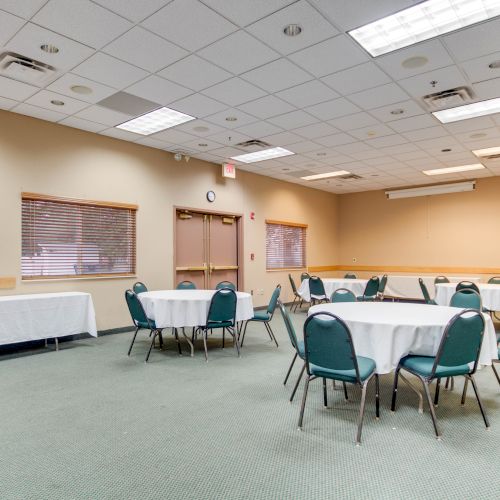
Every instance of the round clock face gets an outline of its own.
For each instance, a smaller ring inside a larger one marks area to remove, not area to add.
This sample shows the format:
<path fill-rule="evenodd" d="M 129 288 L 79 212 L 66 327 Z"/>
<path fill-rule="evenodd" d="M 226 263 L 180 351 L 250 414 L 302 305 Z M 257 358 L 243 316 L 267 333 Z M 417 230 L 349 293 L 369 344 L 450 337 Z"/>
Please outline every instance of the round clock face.
<path fill-rule="evenodd" d="M 213 191 L 208 191 L 206 195 L 208 201 L 210 202 L 214 202 L 216 197 L 215 192 Z"/>

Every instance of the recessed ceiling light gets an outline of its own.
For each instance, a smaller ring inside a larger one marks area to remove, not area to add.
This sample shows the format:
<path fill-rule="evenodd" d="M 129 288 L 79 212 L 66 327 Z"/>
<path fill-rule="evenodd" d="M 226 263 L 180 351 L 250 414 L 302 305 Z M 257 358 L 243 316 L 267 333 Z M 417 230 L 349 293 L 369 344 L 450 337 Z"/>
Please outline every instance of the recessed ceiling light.
<path fill-rule="evenodd" d="M 496 113 L 500 112 L 500 98 L 496 98 L 487 100 L 465 105 L 434 112 L 432 114 L 442 123 L 449 123 L 472 118 Z"/>
<path fill-rule="evenodd" d="M 243 162 L 244 163 L 252 163 L 274 158 L 276 158 L 296 154 L 279 146 L 274 148 L 266 149 L 261 151 L 250 153 L 245 154 L 231 157 L 231 159 Z"/>
<path fill-rule="evenodd" d="M 400 108 L 390 111 L 390 114 L 395 115 L 399 115 L 404 113 L 404 110 Z"/>
<path fill-rule="evenodd" d="M 285 35 L 292 37 L 299 35 L 302 31 L 302 29 L 300 25 L 296 24 L 290 24 L 285 27 L 283 31 Z"/>
<path fill-rule="evenodd" d="M 352 37 L 374 57 L 459 29 L 496 16 L 500 14 L 500 3 L 486 0 L 428 0 L 348 32 Z"/>
<path fill-rule="evenodd" d="M 423 171 L 424 174 L 429 176 L 438 175 L 461 172 L 476 170 L 482 169 L 486 168 L 481 164 L 471 164 L 469 165 L 464 165 L 460 166 L 435 169 Z"/>
<path fill-rule="evenodd" d="M 54 45 L 50 44 L 44 44 L 40 46 L 40 49 L 46 53 L 55 54 L 59 52 L 59 48 Z"/>
<path fill-rule="evenodd" d="M 70 90 L 77 94 L 86 95 L 91 94 L 93 91 L 90 87 L 82 85 L 74 85 L 70 87 Z"/>
<path fill-rule="evenodd" d="M 205 143 L 199 143 L 198 146 L 201 147 L 206 147 L 209 145 Z"/>
<path fill-rule="evenodd" d="M 197 126 L 193 128 L 193 131 L 200 132 L 206 132 L 210 130 L 209 127 L 203 126 Z"/>
<path fill-rule="evenodd" d="M 340 176 L 344 175 L 348 175 L 351 173 L 350 172 L 343 170 L 339 170 L 341 171 L 337 171 L 331 172 L 318 174 L 301 177 L 301 179 L 310 181 L 323 179 Z"/>
<path fill-rule="evenodd" d="M 282 168 L 282 171 L 288 171 L 291 169 L 289 168 Z"/>
<path fill-rule="evenodd" d="M 224 119 L 229 122 L 233 122 L 237 121 L 237 117 L 231 116 L 229 116 Z"/>
<path fill-rule="evenodd" d="M 143 135 L 149 135 L 195 119 L 196 118 L 166 107 L 163 107 L 132 119 L 115 127 L 117 128 Z"/>
<path fill-rule="evenodd" d="M 492 62 L 487 66 L 491 69 L 499 69 L 500 67 L 500 60 L 497 60 Z"/>
<path fill-rule="evenodd" d="M 58 100 L 50 100 L 51 104 L 58 106 L 62 106 L 65 105 L 64 101 Z"/>
<path fill-rule="evenodd" d="M 409 69 L 413 69 L 421 67 L 427 64 L 428 60 L 426 57 L 422 56 L 415 56 L 404 60 L 401 64 L 404 68 Z"/>
<path fill-rule="evenodd" d="M 486 157 L 500 154 L 500 147 L 490 147 L 492 148 L 487 148 L 483 149 L 475 150 L 472 151 L 473 154 L 479 157 Z"/>
<path fill-rule="evenodd" d="M 378 174 L 371 174 L 372 177 L 377 177 L 380 175 Z"/>
<path fill-rule="evenodd" d="M 487 136 L 487 134 L 485 133 L 474 133 L 469 136 L 469 137 L 474 139 L 479 138 L 483 138 Z"/>
<path fill-rule="evenodd" d="M 446 149 L 442 149 L 441 152 L 450 152 L 453 150 L 450 148 L 444 148 Z"/>

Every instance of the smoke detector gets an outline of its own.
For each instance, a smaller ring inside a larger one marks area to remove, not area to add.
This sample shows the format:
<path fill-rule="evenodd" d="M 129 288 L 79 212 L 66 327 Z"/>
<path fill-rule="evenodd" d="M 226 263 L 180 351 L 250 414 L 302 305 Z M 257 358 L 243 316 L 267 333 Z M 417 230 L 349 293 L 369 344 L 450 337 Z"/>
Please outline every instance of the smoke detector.
<path fill-rule="evenodd" d="M 474 94 L 471 88 L 462 86 L 422 96 L 422 99 L 428 108 L 432 110 L 435 110 L 460 106 L 471 103 L 474 96 Z"/>
<path fill-rule="evenodd" d="M 5 77 L 35 85 L 40 86 L 44 84 L 49 80 L 55 77 L 56 71 L 54 67 L 36 60 L 29 58 L 13 52 L 5 52 L 0 54 L 0 75 Z"/>

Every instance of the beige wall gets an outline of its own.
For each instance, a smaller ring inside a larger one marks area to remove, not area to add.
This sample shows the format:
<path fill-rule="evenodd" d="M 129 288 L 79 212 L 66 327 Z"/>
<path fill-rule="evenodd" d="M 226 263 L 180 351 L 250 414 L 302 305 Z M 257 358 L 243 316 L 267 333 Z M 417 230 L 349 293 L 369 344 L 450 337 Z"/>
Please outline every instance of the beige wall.
<path fill-rule="evenodd" d="M 254 306 L 260 306 L 267 302 L 275 284 L 281 283 L 284 289 L 284 299 L 291 298 L 287 272 L 265 272 L 265 218 L 308 223 L 307 265 L 320 266 L 338 262 L 337 213 L 338 196 L 239 171 L 236 180 L 223 180 L 220 175 L 220 166 L 193 159 L 188 163 L 174 161 L 169 153 L 2 111 L 0 115 L 0 225 L 2 232 L 0 251 L 0 276 L 16 276 L 17 288 L 0 293 L 39 293 L 53 291 L 81 290 L 92 293 L 96 310 L 99 330 L 120 327 L 130 324 L 122 293 L 134 283 L 135 279 L 105 279 L 22 282 L 20 274 L 21 236 L 21 192 L 26 191 L 66 197 L 133 203 L 139 204 L 137 234 L 137 277 L 154 290 L 173 287 L 173 206 L 180 206 L 240 213 L 244 214 L 244 284 L 247 291 L 264 288 L 264 296 L 254 296 Z M 216 203 L 206 202 L 205 193 L 212 188 L 217 194 Z M 256 212 L 255 221 L 250 220 L 250 212 Z M 255 253 L 255 261 L 250 261 L 250 252 Z"/>

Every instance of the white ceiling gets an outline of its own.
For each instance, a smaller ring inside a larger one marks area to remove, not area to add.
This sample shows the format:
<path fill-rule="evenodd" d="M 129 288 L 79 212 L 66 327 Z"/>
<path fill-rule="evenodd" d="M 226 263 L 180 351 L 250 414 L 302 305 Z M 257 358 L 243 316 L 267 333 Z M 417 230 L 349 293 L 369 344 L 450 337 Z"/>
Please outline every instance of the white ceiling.
<path fill-rule="evenodd" d="M 426 94 L 463 85 L 473 88 L 475 101 L 500 96 L 500 69 L 490 69 L 487 64 L 500 58 L 500 18 L 494 19 L 372 59 L 345 32 L 419 2 L 410 0 L 257 0 L 142 0 L 138 2 L 115 0 L 0 0 L 0 52 L 13 51 L 56 67 L 56 75 L 41 88 L 0 76 L 0 108 L 150 147 L 182 152 L 217 164 L 249 151 L 235 145 L 243 140 L 258 139 L 290 149 L 296 155 L 250 164 L 241 164 L 240 169 L 336 193 L 342 193 L 500 175 L 500 162 L 486 162 L 487 170 L 428 178 L 421 170 L 478 162 L 470 150 L 500 145 L 500 114 L 442 125 L 430 113 L 421 99 Z M 96 104 L 120 90 L 197 117 L 195 121 L 146 137 L 113 128 L 132 117 Z M 360 180 L 303 181 L 296 176 L 302 171 L 320 173 L 343 169 L 362 176 Z M 429 60 L 423 67 L 408 69 L 400 64 L 407 58 L 421 55 Z M 288 24 L 299 24 L 303 30 L 297 38 L 285 37 L 282 29 Z M 92 94 L 82 96 L 69 90 L 74 84 L 92 87 Z M 60 48 L 57 54 L 42 53 L 40 45 L 50 43 Z M 52 105 L 53 99 L 65 101 L 65 106 Z M 390 114 L 395 109 L 403 109 L 403 114 Z M 238 119 L 231 122 L 225 120 L 230 116 Z"/>

